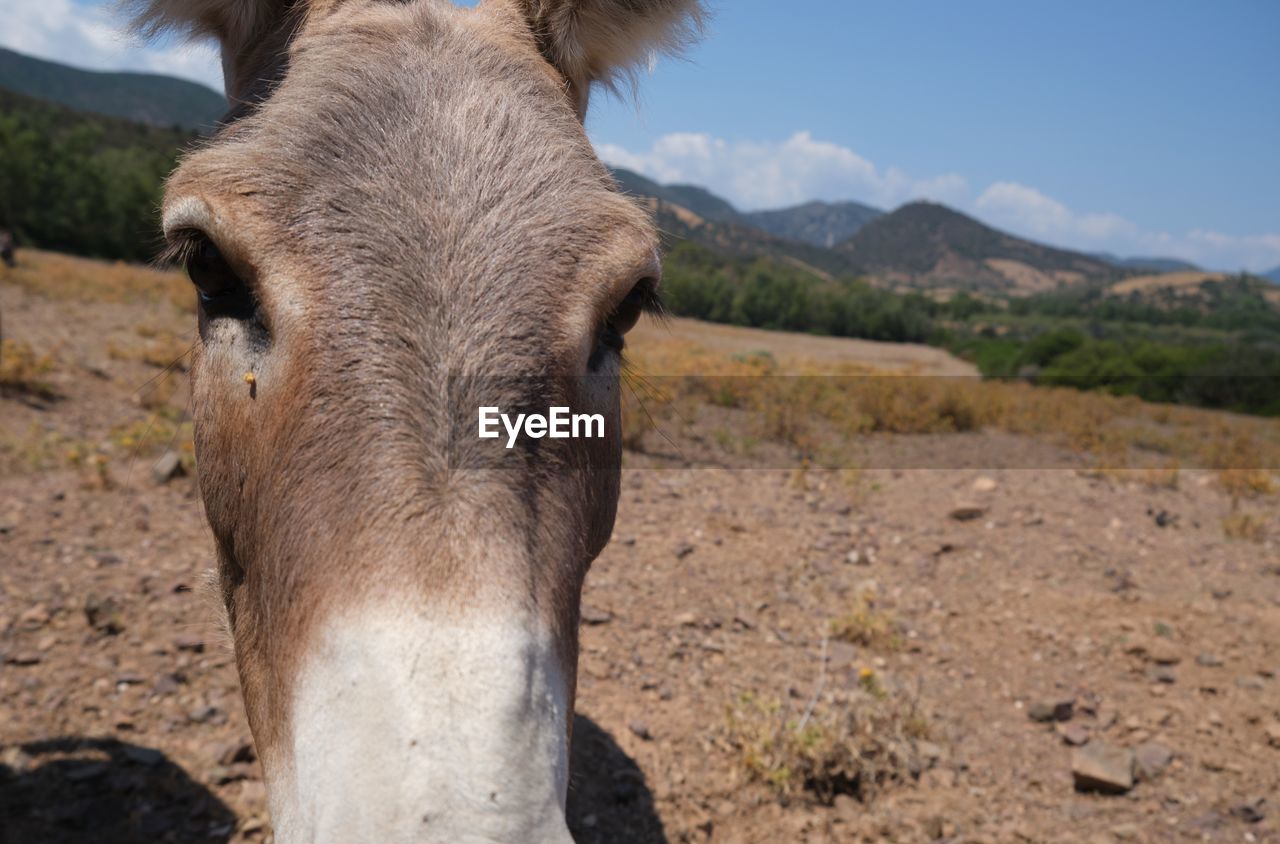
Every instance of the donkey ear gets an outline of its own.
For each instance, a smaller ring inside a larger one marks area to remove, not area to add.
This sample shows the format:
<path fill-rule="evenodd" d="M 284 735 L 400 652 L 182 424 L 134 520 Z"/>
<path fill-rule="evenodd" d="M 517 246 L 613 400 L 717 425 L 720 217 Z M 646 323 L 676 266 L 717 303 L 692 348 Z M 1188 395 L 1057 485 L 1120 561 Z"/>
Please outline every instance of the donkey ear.
<path fill-rule="evenodd" d="M 594 82 L 615 90 L 620 83 L 634 85 L 638 68 L 658 52 L 677 53 L 694 41 L 702 32 L 706 14 L 700 0 L 513 0 L 529 24 L 544 56 L 568 81 L 580 115 L 585 114 L 588 92 Z"/>
<path fill-rule="evenodd" d="M 287 0 L 120 0 L 129 13 L 133 32 L 148 39 L 169 32 L 194 40 L 212 38 L 219 41 L 227 95 L 234 103 L 249 99 L 260 81 L 269 80 L 281 70 L 284 50 L 296 22 L 297 9 L 305 5 Z"/>

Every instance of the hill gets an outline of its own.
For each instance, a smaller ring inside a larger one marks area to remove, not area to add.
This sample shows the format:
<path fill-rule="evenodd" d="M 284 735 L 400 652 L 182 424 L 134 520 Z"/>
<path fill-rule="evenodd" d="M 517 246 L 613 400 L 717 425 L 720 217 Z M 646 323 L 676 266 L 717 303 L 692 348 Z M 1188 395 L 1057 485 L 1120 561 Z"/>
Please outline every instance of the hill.
<path fill-rule="evenodd" d="M 1118 267 L 1150 273 L 1168 273 L 1201 271 L 1197 265 L 1180 259 L 1159 257 L 1137 257 L 1123 258 L 1110 253 L 1090 253 L 1094 256 Z"/>
<path fill-rule="evenodd" d="M 1093 256 L 1046 246 L 1001 232 L 940 204 L 916 201 L 870 222 L 849 239 L 835 247 L 860 271 L 891 287 L 930 290 L 942 293 L 965 291 L 990 295 L 1023 296 L 1078 284 L 1108 282 L 1129 273 Z"/>
<path fill-rule="evenodd" d="M 157 215 L 163 180 L 172 168 L 181 149 L 199 139 L 193 131 L 151 126 L 104 116 L 82 113 L 0 89 L 0 227 L 13 231 L 22 247 L 32 245 L 98 257 L 145 261 L 153 257 L 159 238 Z"/>
<path fill-rule="evenodd" d="M 773 259 L 804 270 L 821 279 L 849 272 L 852 268 L 845 258 L 829 249 L 771 234 L 754 226 L 728 202 L 703 188 L 689 185 L 663 185 L 634 172 L 614 167 L 612 172 L 621 190 L 642 200 L 652 213 L 668 247 L 679 241 L 692 242 L 726 259 Z"/>
<path fill-rule="evenodd" d="M 742 215 L 746 222 L 773 235 L 821 247 L 830 248 L 852 236 L 869 222 L 884 215 L 884 211 L 856 202 L 830 203 L 815 201 L 784 209 L 750 212 Z"/>
<path fill-rule="evenodd" d="M 1262 273 L 1261 276 L 1276 284 L 1280 284 L 1280 265 L 1270 270 Z"/>
<path fill-rule="evenodd" d="M 664 185 L 632 171 L 621 168 L 611 168 L 614 177 L 622 191 L 638 196 L 656 199 L 687 209 L 707 221 L 743 223 L 742 215 L 726 200 L 699 186 L 683 184 Z"/>
<path fill-rule="evenodd" d="M 227 109 L 225 97 L 211 89 L 193 82 L 162 75 L 125 72 L 101 72 L 84 70 L 28 56 L 11 50 L 0 48 L 0 88 L 32 98 L 59 104 L 75 110 L 124 119 L 160 127 L 175 127 L 208 133 Z"/>

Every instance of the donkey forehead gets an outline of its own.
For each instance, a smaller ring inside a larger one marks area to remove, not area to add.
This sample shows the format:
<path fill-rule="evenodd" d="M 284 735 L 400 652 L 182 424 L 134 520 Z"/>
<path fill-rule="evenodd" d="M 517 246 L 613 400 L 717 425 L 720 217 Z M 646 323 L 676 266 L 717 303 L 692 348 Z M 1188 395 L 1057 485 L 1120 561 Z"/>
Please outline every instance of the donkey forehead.
<path fill-rule="evenodd" d="M 396 253 L 462 246 L 472 236 L 485 244 L 489 255 L 519 256 L 549 249 L 560 263 L 580 261 L 584 252 L 613 249 L 640 256 L 652 251 L 656 239 L 649 217 L 617 193 L 611 178 L 595 156 L 559 74 L 541 56 L 526 34 L 499 15 L 430 2 L 406 5 L 348 3 L 304 26 L 292 43 L 288 67 L 268 98 L 183 162 L 168 184 L 166 214 L 195 195 L 222 204 L 221 211 L 253 215 L 273 243 L 286 227 L 292 243 L 311 238 L 341 251 L 352 241 L 382 244 Z M 523 249 L 499 249 L 509 241 L 522 242 Z"/>

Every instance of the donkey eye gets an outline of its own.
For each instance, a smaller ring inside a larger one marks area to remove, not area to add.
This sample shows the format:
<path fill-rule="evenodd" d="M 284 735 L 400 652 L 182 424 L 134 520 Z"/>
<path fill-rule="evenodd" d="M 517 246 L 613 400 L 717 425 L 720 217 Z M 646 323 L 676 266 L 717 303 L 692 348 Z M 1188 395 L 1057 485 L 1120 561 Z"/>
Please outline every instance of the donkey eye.
<path fill-rule="evenodd" d="M 620 353 L 625 345 L 624 336 L 635 326 L 642 315 L 647 312 L 660 312 L 660 307 L 657 297 L 657 282 L 650 278 L 644 278 L 634 285 L 623 300 L 617 305 L 606 321 L 601 333 L 599 342 L 601 347 Z"/>
<path fill-rule="evenodd" d="M 191 250 L 186 259 L 185 266 L 188 277 L 197 289 L 201 305 L 210 318 L 227 317 L 243 319 L 253 315 L 255 304 L 247 287 L 228 263 L 216 245 L 209 238 L 201 237 Z"/>

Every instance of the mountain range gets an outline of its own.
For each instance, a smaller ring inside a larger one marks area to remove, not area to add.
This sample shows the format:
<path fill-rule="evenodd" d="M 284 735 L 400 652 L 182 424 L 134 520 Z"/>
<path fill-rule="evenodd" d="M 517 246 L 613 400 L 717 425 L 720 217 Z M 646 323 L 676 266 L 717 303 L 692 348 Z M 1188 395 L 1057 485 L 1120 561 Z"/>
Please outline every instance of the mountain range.
<path fill-rule="evenodd" d="M 704 187 L 687 184 L 663 184 L 627 169 L 612 169 L 619 188 L 647 203 L 667 241 L 689 240 L 729 260 L 767 258 L 795 266 L 825 280 L 860 276 L 884 288 L 921 291 L 944 297 L 960 291 L 995 297 L 1022 296 L 1080 285 L 1107 286 L 1126 278 L 1153 274 L 1199 272 L 1192 264 L 1168 258 L 1123 258 L 1108 254 L 1087 254 L 1040 244 L 993 228 L 958 211 L 936 203 L 913 202 L 889 212 L 858 202 L 811 202 L 774 210 L 742 211 Z M 0 90 L 60 105 L 78 112 L 103 115 L 152 126 L 209 131 L 224 112 L 224 97 L 210 89 L 188 81 L 154 74 L 97 72 L 82 70 L 0 48 Z M 1280 284 L 1280 266 L 1266 276 Z"/>
<path fill-rule="evenodd" d="M 26 55 L 0 47 L 0 88 L 32 98 L 59 104 L 78 111 L 121 118 L 158 127 L 210 131 L 227 109 L 226 98 L 211 89 L 193 82 L 157 74 L 88 71 Z"/>
<path fill-rule="evenodd" d="M 655 214 L 660 229 L 670 239 L 690 240 L 724 256 L 739 258 L 772 258 L 809 269 L 822 277 L 855 275 L 867 277 L 884 287 L 948 295 L 962 290 L 983 295 L 1022 296 L 1078 284 L 1104 285 L 1139 273 L 1162 272 L 1165 268 L 1196 269 L 1171 259 L 1122 259 L 1054 248 L 1002 232 L 949 207 L 931 202 L 913 202 L 887 213 L 864 204 L 812 202 L 773 211 L 741 212 L 724 199 L 703 188 L 690 185 L 664 185 L 628 170 L 614 167 L 613 173 L 621 189 L 646 201 Z"/>

